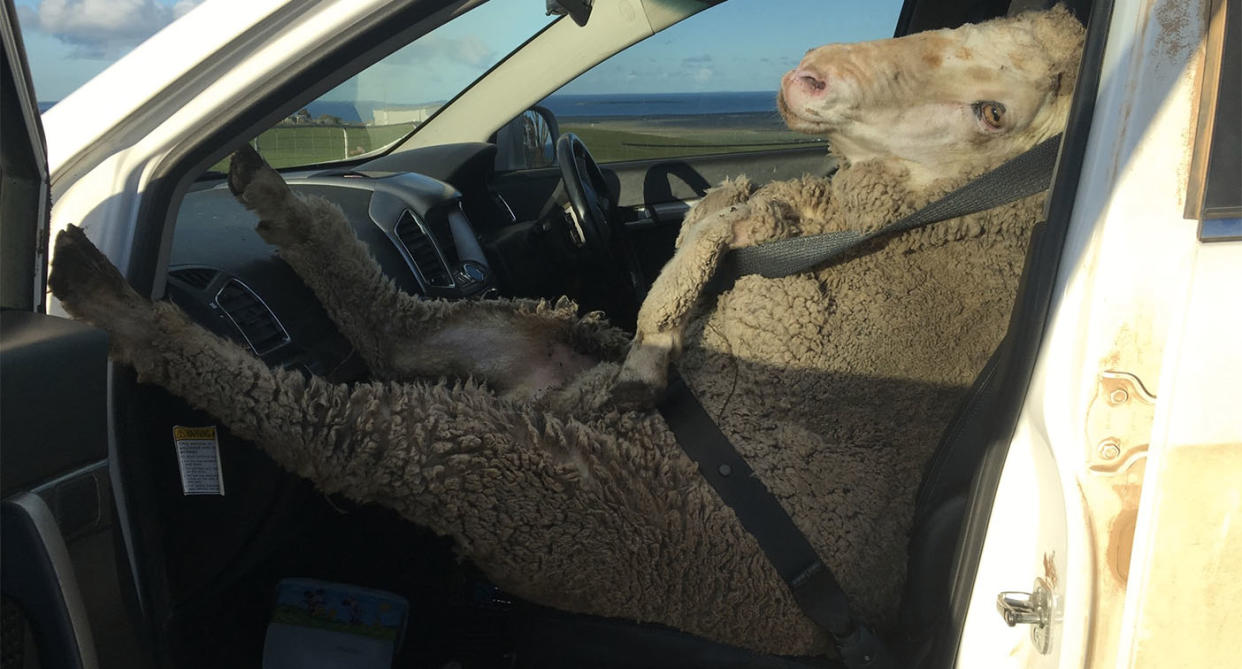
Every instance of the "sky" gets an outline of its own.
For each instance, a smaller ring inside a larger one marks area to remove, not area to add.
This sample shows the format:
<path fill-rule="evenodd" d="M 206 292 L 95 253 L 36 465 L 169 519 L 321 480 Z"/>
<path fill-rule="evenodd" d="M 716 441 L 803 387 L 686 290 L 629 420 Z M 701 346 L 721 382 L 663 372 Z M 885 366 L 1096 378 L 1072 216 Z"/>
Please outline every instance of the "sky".
<path fill-rule="evenodd" d="M 38 99 L 42 101 L 58 101 L 166 25 L 189 11 L 203 0 L 16 0 L 15 4 Z"/>
<path fill-rule="evenodd" d="M 831 42 L 867 40 L 891 36 L 901 0 L 729 0 L 657 35 L 604 62 L 560 91 L 578 94 L 743 91 L 775 90 L 781 74 L 797 63 L 805 49 Z M 363 100 L 405 105 L 450 98 L 551 19 L 544 16 L 545 0 L 494 0 L 388 57 L 323 97 L 330 100 Z M 59 100 L 154 33 L 202 2 L 245 2 L 241 0 L 15 0 L 38 100 Z"/>

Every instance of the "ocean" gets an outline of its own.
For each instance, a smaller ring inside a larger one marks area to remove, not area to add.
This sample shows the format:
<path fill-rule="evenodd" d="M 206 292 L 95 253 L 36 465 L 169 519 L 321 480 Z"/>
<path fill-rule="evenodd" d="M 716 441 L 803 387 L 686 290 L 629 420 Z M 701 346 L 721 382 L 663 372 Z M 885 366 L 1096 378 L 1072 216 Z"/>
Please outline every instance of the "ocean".
<path fill-rule="evenodd" d="M 776 91 L 771 91 L 742 92 L 576 95 L 551 95 L 540 103 L 549 109 L 559 118 L 588 117 L 592 118 L 613 117 L 647 117 L 692 116 L 715 114 L 762 113 L 776 111 Z"/>

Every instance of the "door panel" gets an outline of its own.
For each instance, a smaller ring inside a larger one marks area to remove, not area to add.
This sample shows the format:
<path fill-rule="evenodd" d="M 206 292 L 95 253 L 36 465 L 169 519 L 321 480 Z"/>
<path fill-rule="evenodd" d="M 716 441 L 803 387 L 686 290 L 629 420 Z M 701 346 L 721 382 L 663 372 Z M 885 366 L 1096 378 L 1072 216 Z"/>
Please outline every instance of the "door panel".
<path fill-rule="evenodd" d="M 744 175 L 759 184 L 771 181 L 797 178 L 807 174 L 826 175 L 836 168 L 835 160 L 828 156 L 822 143 L 811 147 L 759 153 L 741 153 L 635 162 L 611 163 L 606 167 L 617 175 L 619 180 L 619 204 L 624 207 L 654 206 L 663 204 L 688 202 L 698 198 L 725 179 Z"/>
<path fill-rule="evenodd" d="M 674 242 L 685 214 L 709 189 L 718 185 L 725 179 L 746 176 L 757 184 L 800 177 L 807 174 L 824 176 L 835 170 L 836 160 L 826 153 L 824 145 L 775 151 L 685 157 L 644 161 L 614 162 L 601 167 L 618 196 L 619 216 L 625 222 L 649 283 L 672 255 Z M 559 169 L 547 168 L 497 174 L 493 186 L 520 217 L 535 217 L 553 198 L 559 187 L 561 177 Z"/>
<path fill-rule="evenodd" d="M 745 153 L 612 164 L 607 167 L 617 176 L 619 198 L 636 252 L 641 260 L 647 281 L 651 282 L 673 253 L 673 245 L 685 214 L 706 192 L 728 178 L 746 176 L 757 184 L 800 177 L 806 174 L 825 176 L 835 169 L 836 161 L 826 154 L 824 145 L 811 147 L 759 153 Z"/>
<path fill-rule="evenodd" d="M 0 563 L 0 588 L 12 628 L 5 627 L 6 634 L 27 624 L 42 667 L 142 666 L 142 654 L 124 601 L 114 537 L 113 500 L 109 477 L 106 409 L 107 339 L 102 332 L 75 321 L 22 311 L 0 312 L 0 438 L 0 497 L 3 501 L 3 559 Z"/>

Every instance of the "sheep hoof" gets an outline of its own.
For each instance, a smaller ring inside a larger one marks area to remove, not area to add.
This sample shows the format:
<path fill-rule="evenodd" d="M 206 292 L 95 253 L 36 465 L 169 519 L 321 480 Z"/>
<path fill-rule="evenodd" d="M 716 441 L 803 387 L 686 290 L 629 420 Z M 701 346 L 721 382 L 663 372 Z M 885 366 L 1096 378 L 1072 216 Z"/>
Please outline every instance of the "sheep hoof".
<path fill-rule="evenodd" d="M 676 334 L 670 333 L 650 333 L 637 336 L 610 390 L 611 401 L 620 410 L 643 410 L 652 408 L 662 399 L 668 383 L 668 368 L 672 355 L 678 347 Z"/>
<path fill-rule="evenodd" d="M 268 165 L 260 155 L 250 145 L 243 145 L 231 157 L 227 180 L 230 190 L 241 203 L 265 219 L 279 216 L 287 209 L 288 201 L 294 197 L 281 175 Z"/>
<path fill-rule="evenodd" d="M 289 246 L 304 240 L 307 234 L 298 223 L 305 217 L 302 203 L 289 188 L 280 174 L 267 164 L 259 154 L 249 145 L 244 145 L 232 155 L 227 179 L 229 188 L 241 203 L 261 217 L 256 229 L 262 238 L 275 246 Z"/>
<path fill-rule="evenodd" d="M 123 308 L 133 306 L 135 299 L 141 301 L 114 265 L 89 241 L 81 227 L 70 225 L 58 234 L 55 242 L 53 266 L 48 281 L 49 288 L 70 314 L 95 323 L 101 318 L 116 314 Z"/>
<path fill-rule="evenodd" d="M 231 156 L 227 180 L 231 193 L 241 198 L 249 185 L 254 181 L 257 174 L 264 169 L 271 169 L 254 148 L 248 144 L 244 144 Z"/>
<path fill-rule="evenodd" d="M 662 399 L 664 394 L 664 388 L 655 386 L 649 383 L 636 380 L 626 380 L 615 383 L 610 390 L 610 404 L 619 411 L 625 412 L 632 411 L 645 411 L 655 408 Z"/>

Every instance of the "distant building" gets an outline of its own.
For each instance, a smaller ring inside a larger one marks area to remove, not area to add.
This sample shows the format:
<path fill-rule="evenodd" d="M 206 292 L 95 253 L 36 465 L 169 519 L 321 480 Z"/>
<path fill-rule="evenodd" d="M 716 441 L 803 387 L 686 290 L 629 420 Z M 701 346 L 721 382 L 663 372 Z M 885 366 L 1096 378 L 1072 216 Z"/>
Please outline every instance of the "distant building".
<path fill-rule="evenodd" d="M 404 105 L 381 108 L 375 108 L 373 112 L 373 125 L 392 125 L 404 123 L 411 123 L 419 124 L 425 121 L 439 109 L 444 103 L 436 102 L 419 105 Z"/>

